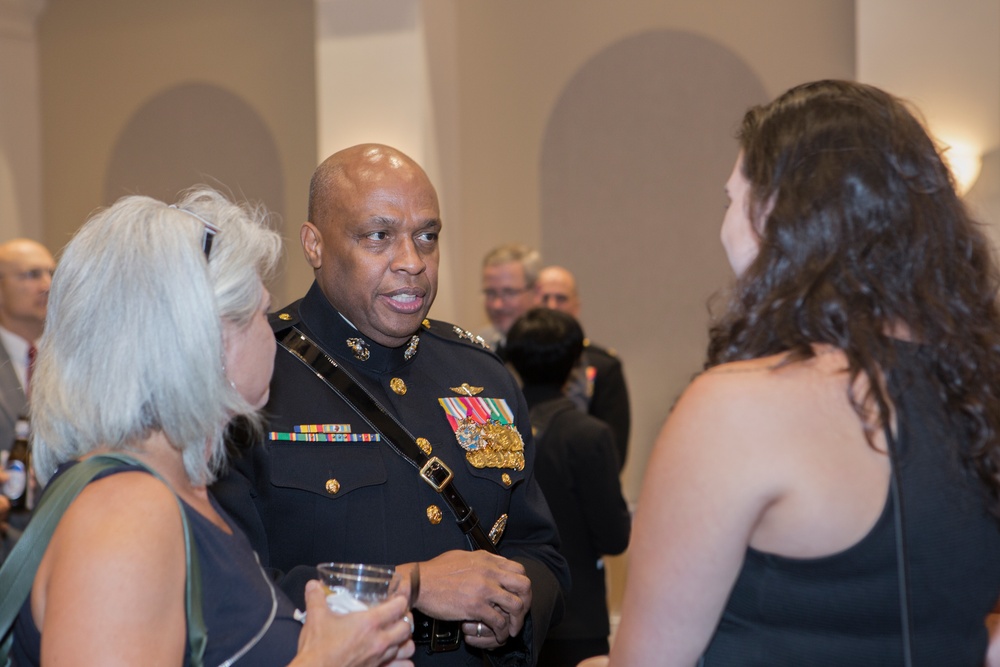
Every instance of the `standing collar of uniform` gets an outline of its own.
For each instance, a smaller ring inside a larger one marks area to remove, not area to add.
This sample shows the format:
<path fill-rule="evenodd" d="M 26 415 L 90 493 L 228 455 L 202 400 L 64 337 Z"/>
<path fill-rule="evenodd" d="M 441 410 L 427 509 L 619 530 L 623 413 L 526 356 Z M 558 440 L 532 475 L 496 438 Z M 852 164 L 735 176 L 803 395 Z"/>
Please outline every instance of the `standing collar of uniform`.
<path fill-rule="evenodd" d="M 339 362 L 367 371 L 379 373 L 394 370 L 409 362 L 405 357 L 408 344 L 393 348 L 383 346 L 364 335 L 338 311 L 329 302 L 315 281 L 299 306 L 299 315 L 308 332 L 321 346 Z M 357 359 L 347 341 L 353 338 L 360 338 L 370 354 L 365 362 Z M 419 356 L 419 345 L 416 354 L 410 360 Z"/>

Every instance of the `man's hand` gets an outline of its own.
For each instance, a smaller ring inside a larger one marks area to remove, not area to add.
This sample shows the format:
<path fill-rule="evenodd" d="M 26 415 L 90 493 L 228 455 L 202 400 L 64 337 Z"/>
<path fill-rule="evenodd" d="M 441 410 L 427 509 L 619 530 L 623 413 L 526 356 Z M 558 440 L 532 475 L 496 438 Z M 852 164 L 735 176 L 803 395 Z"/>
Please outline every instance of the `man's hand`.
<path fill-rule="evenodd" d="M 428 561 L 420 563 L 420 588 L 415 607 L 431 617 L 446 620 L 462 620 L 466 643 L 477 648 L 489 649 L 501 646 L 511 637 L 519 634 L 531 604 L 531 584 L 521 564 L 484 551 L 456 551 L 446 552 Z M 400 565 L 398 571 L 413 565 Z"/>

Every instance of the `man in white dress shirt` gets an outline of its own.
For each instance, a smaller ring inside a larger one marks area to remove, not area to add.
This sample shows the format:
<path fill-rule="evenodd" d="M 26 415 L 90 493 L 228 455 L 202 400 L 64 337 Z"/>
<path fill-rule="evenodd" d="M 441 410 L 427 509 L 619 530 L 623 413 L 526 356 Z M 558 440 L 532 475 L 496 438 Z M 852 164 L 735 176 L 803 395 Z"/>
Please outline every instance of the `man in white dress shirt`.
<path fill-rule="evenodd" d="M 28 416 L 28 397 L 31 361 L 44 328 L 48 297 L 55 261 L 49 251 L 39 243 L 28 239 L 15 239 L 0 245 L 0 451 L 4 461 L 14 440 L 14 431 L 17 418 Z M 0 494 L 0 524 L 6 521 L 10 508 L 8 499 Z M 4 536 L 4 543 L 16 534 L 15 530 Z M 3 557 L 4 545 L 0 544 L 0 561 Z M 0 533 L 6 533 L 6 526 L 0 526 Z"/>

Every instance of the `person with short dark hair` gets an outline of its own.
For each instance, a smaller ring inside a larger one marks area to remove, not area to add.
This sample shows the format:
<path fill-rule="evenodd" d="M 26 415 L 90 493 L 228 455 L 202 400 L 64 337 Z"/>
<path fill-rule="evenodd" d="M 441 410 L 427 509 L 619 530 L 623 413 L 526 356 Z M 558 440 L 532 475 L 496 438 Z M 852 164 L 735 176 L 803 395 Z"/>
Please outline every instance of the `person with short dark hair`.
<path fill-rule="evenodd" d="M 628 545 L 631 520 L 620 486 L 614 438 L 609 426 L 599 419 L 580 412 L 562 391 L 585 346 L 582 328 L 570 314 L 544 308 L 534 308 L 516 321 L 507 334 L 508 360 L 521 377 L 537 445 L 536 476 L 553 512 L 561 539 L 560 551 L 569 563 L 573 586 L 567 598 L 567 611 L 562 622 L 551 630 L 537 663 L 541 667 L 573 667 L 582 659 L 608 652 L 609 621 L 603 556 L 622 553 Z"/>

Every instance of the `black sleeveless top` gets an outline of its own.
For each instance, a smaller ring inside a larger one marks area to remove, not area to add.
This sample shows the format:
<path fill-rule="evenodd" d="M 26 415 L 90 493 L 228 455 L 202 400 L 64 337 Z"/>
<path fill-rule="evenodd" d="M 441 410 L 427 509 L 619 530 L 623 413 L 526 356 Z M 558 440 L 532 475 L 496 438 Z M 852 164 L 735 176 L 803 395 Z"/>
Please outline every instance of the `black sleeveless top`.
<path fill-rule="evenodd" d="M 897 368 L 888 382 L 898 413 L 897 461 L 901 478 L 905 555 L 908 565 L 913 665 L 918 666 L 982 667 L 989 638 L 983 622 L 1000 597 L 1000 527 L 985 508 L 982 486 L 957 462 L 961 436 L 949 424 L 941 401 L 928 380 L 916 345 L 900 344 Z M 904 664 L 893 500 L 890 492 L 878 522 L 862 540 L 842 552 L 816 559 L 786 558 L 750 549 L 714 636 L 704 655 L 704 667 L 741 666 L 884 667 Z M 844 479 L 844 493 L 851 493 L 851 480 Z"/>
<path fill-rule="evenodd" d="M 301 624 L 293 618 L 294 607 L 285 595 L 273 586 L 261 568 L 247 538 L 210 496 L 211 502 L 230 528 L 233 534 L 227 534 L 190 506 L 182 501 L 193 538 L 197 546 L 202 579 L 202 609 L 207 632 L 207 644 L 204 657 L 204 667 L 236 664 L 249 666 L 272 667 L 288 664 L 295 657 Z M 12 655 L 14 667 L 40 666 L 40 635 L 32 617 L 29 597 L 22 607 L 15 625 Z M 124 466 L 104 472 L 98 478 L 128 470 L 142 470 L 136 467 Z"/>

